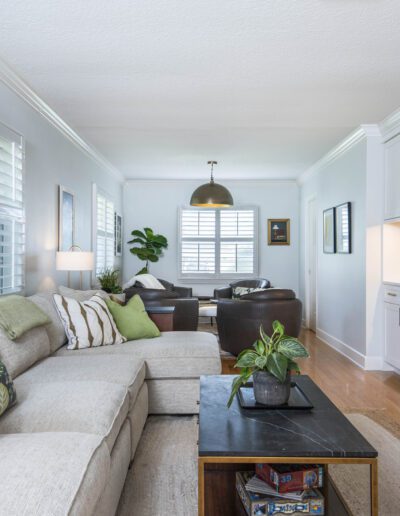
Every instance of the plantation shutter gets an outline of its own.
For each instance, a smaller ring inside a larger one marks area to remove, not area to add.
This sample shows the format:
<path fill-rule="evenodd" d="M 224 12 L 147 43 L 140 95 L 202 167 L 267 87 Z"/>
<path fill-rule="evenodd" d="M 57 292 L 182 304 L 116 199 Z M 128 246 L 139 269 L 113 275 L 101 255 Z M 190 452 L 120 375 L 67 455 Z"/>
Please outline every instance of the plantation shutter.
<path fill-rule="evenodd" d="M 97 221 L 96 244 L 96 275 L 99 275 L 107 269 L 113 268 L 114 264 L 115 237 L 114 230 L 114 203 L 98 192 L 97 197 Z"/>
<path fill-rule="evenodd" d="M 235 275 L 250 276 L 257 274 L 256 245 L 256 208 L 240 209 L 235 210 L 227 209 L 195 209 L 183 208 L 180 212 L 180 275 L 188 277 L 235 277 Z"/>
<path fill-rule="evenodd" d="M 255 252 L 254 237 L 254 229 L 255 215 L 254 210 L 230 210 L 220 211 L 220 269 L 221 273 L 235 273 L 250 274 L 254 273 L 254 256 Z"/>
<path fill-rule="evenodd" d="M 215 246 L 216 210 L 184 210 L 181 211 L 181 270 L 183 274 L 191 273 L 194 274 L 202 274 L 206 273 L 211 274 L 215 273 Z"/>
<path fill-rule="evenodd" d="M 20 136 L 7 129 L 0 126 L 0 295 L 23 291 L 24 285 L 25 234 L 25 222 L 23 188 L 23 174 L 24 158 L 23 141 Z"/>

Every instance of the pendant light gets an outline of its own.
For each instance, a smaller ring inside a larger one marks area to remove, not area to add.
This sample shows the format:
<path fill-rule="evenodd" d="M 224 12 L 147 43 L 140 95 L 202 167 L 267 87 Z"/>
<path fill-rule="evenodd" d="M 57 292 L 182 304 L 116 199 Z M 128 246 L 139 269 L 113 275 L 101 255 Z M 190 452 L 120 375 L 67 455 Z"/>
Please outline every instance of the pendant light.
<path fill-rule="evenodd" d="M 214 182 L 213 171 L 214 165 L 217 165 L 217 161 L 212 161 L 207 162 L 211 167 L 211 175 L 210 182 L 200 186 L 192 193 L 190 204 L 193 206 L 208 208 L 227 208 L 233 206 L 233 199 L 228 189 L 221 185 Z"/>

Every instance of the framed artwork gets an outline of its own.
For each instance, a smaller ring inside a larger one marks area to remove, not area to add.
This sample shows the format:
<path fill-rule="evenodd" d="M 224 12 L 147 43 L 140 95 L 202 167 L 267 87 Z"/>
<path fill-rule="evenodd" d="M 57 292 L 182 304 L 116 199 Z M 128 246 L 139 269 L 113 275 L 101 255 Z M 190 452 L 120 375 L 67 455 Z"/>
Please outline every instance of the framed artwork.
<path fill-rule="evenodd" d="M 350 254 L 352 251 L 352 245 L 351 222 L 351 202 L 346 202 L 336 207 L 336 252 L 343 254 Z"/>
<path fill-rule="evenodd" d="M 290 245 L 290 219 L 268 219 L 268 245 Z"/>
<path fill-rule="evenodd" d="M 114 235 L 115 249 L 115 253 L 114 251 L 115 256 L 121 256 L 122 254 L 122 216 L 115 212 L 114 217 Z"/>
<path fill-rule="evenodd" d="M 74 245 L 75 235 L 75 208 L 74 193 L 63 186 L 59 184 L 59 236 L 58 251 L 67 251 Z"/>
<path fill-rule="evenodd" d="M 323 211 L 323 252 L 326 253 L 331 254 L 336 252 L 336 245 L 335 222 L 335 208 L 330 208 Z"/>

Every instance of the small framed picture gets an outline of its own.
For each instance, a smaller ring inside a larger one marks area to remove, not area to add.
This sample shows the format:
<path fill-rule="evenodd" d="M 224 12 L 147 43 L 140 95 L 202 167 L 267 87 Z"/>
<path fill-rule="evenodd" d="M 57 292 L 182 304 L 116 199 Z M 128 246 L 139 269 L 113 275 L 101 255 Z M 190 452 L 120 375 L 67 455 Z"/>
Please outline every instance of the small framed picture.
<path fill-rule="evenodd" d="M 63 186 L 59 184 L 59 225 L 58 229 L 59 237 L 58 251 L 67 251 L 74 245 L 75 235 L 75 206 L 74 193 Z"/>
<path fill-rule="evenodd" d="M 115 211 L 114 218 L 114 232 L 115 252 L 115 256 L 121 256 L 122 254 L 122 216 L 116 212 Z"/>
<path fill-rule="evenodd" d="M 329 254 L 335 253 L 336 249 L 335 218 L 335 208 L 330 208 L 323 211 L 323 252 Z"/>
<path fill-rule="evenodd" d="M 290 219 L 268 219 L 268 245 L 290 245 Z"/>
<path fill-rule="evenodd" d="M 350 254 L 352 251 L 352 245 L 351 222 L 351 202 L 346 202 L 336 207 L 336 252 L 343 254 Z"/>

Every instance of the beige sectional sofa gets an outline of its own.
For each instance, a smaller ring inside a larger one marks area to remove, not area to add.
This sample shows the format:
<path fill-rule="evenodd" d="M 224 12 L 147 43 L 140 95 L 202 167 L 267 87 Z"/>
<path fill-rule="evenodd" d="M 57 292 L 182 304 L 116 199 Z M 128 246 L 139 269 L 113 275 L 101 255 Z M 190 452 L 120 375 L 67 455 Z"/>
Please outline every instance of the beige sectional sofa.
<path fill-rule="evenodd" d="M 0 484 L 1 513 L 8 516 L 113 515 L 116 510 L 130 462 L 133 460 L 148 414 L 193 414 L 198 412 L 199 378 L 201 374 L 219 374 L 221 367 L 217 340 L 212 334 L 200 332 L 164 332 L 160 338 L 138 340 L 112 346 L 70 351 L 65 348 L 65 332 L 54 306 L 51 293 L 41 293 L 30 297 L 51 319 L 51 324 L 31 330 L 13 342 L 0 329 L 0 356 L 13 380 L 19 401 L 0 418 L 0 455 L 3 475 Z"/>

